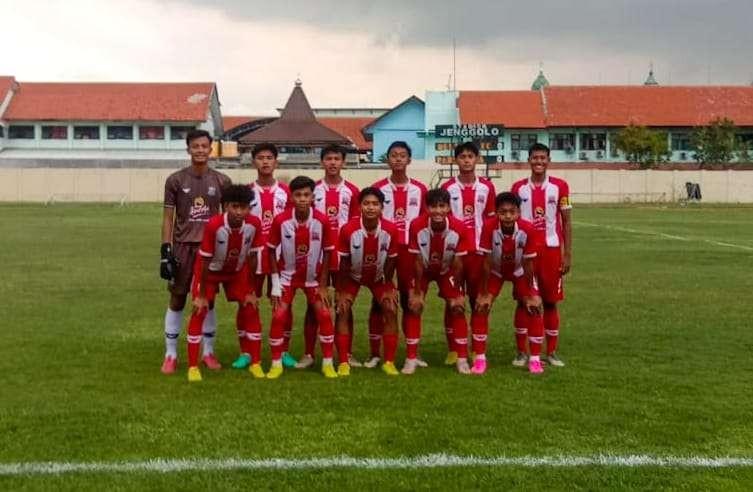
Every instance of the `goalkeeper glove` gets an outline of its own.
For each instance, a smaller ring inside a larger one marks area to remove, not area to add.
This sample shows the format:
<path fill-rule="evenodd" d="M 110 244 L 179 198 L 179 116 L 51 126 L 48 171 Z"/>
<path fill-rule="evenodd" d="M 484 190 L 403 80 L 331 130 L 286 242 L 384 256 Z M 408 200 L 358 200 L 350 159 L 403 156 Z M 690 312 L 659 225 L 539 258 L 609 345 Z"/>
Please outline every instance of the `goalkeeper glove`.
<path fill-rule="evenodd" d="M 172 247 L 170 243 L 163 243 L 161 247 L 160 274 L 160 278 L 170 281 L 174 280 L 177 276 L 179 267 L 180 265 L 173 253 Z"/>

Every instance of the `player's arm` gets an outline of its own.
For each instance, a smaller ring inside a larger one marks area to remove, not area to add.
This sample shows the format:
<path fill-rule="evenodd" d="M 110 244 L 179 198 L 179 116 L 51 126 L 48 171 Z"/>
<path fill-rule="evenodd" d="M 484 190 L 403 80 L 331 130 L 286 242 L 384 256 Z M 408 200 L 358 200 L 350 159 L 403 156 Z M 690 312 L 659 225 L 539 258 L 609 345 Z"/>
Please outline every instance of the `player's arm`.
<path fill-rule="evenodd" d="M 478 312 L 483 313 L 489 312 L 490 308 L 491 308 L 492 298 L 488 288 L 491 271 L 491 254 L 487 253 L 483 253 L 483 258 L 479 288 L 479 294 L 476 300 L 475 307 Z"/>
<path fill-rule="evenodd" d="M 329 261 L 332 250 L 324 250 L 322 256 L 322 264 L 318 282 L 319 280 L 319 286 L 318 290 L 319 294 L 319 299 L 322 303 L 324 307 L 328 309 L 330 305 L 329 294 L 327 286 L 329 274 Z"/>
<path fill-rule="evenodd" d="M 421 290 L 422 281 L 424 273 L 424 266 L 421 254 L 412 253 L 414 259 L 413 263 L 414 275 L 414 286 L 409 293 L 409 308 L 414 312 L 419 313 L 423 310 L 424 304 L 424 294 Z"/>
<path fill-rule="evenodd" d="M 341 254 L 340 259 L 339 268 L 337 277 L 336 294 L 336 312 L 339 314 L 343 314 L 347 311 L 346 304 L 351 304 L 352 300 L 347 298 L 344 294 L 344 288 L 348 279 L 351 267 L 351 259 L 349 255 L 343 256 Z"/>
<path fill-rule="evenodd" d="M 564 245 L 562 269 L 562 274 L 565 275 L 570 272 L 572 261 L 572 223 L 571 216 L 572 208 L 561 210 L 561 215 L 563 230 Z"/>
<path fill-rule="evenodd" d="M 256 295 L 254 287 L 256 284 L 256 271 L 258 263 L 258 255 L 263 254 L 263 248 L 249 251 L 249 255 L 247 259 L 248 263 L 248 284 L 251 288 L 244 301 L 244 305 L 250 304 L 258 309 L 258 299 Z"/>
<path fill-rule="evenodd" d="M 384 272 L 384 276 L 385 282 L 392 282 L 392 281 L 396 267 L 396 257 L 387 257 L 385 261 Z"/>
<path fill-rule="evenodd" d="M 160 277 L 169 281 L 173 280 L 177 275 L 178 263 L 173 252 L 173 237 L 175 216 L 176 196 L 175 190 L 171 179 L 168 179 L 165 184 L 163 216 L 160 253 L 161 257 L 160 264 Z"/>
<path fill-rule="evenodd" d="M 463 263 L 462 256 L 455 255 L 453 258 L 453 261 L 451 269 L 451 273 L 453 281 L 455 286 L 461 286 L 463 278 Z"/>

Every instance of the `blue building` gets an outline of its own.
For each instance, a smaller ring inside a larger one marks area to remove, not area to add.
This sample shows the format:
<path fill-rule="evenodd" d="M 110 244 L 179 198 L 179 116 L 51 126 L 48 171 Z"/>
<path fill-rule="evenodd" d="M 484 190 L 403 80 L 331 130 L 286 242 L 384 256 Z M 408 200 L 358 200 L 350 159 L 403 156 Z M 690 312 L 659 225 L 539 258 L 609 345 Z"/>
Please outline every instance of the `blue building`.
<path fill-rule="evenodd" d="M 367 140 L 373 141 L 373 161 L 381 161 L 386 153 L 389 146 L 393 141 L 401 140 L 406 142 L 411 146 L 414 159 L 421 160 L 425 159 L 425 144 L 423 136 L 423 132 L 425 121 L 425 102 L 416 96 L 412 96 L 407 99 L 366 126 L 362 131 Z"/>

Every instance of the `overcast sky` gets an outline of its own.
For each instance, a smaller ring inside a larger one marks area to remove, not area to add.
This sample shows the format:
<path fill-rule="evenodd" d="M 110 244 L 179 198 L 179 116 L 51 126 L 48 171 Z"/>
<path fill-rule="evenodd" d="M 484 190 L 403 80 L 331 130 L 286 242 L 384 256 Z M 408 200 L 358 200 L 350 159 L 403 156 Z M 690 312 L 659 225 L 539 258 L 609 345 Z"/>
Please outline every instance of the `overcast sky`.
<path fill-rule="evenodd" d="M 457 87 L 461 89 L 528 89 L 541 63 L 552 84 L 636 84 L 645 81 L 650 61 L 654 63 L 656 76 L 661 84 L 750 84 L 753 80 L 753 0 L 601 0 L 473 1 L 324 0 L 263 2 L 250 0 L 203 1 L 199 0 L 44 1 L 0 0 L 4 28 L 0 29 L 0 75 L 15 75 L 19 81 L 212 81 L 218 84 L 224 114 L 271 114 L 284 103 L 298 75 L 313 107 L 365 106 L 390 107 L 413 94 L 423 98 L 425 90 L 446 88 L 452 68 L 452 37 L 457 42 Z"/>

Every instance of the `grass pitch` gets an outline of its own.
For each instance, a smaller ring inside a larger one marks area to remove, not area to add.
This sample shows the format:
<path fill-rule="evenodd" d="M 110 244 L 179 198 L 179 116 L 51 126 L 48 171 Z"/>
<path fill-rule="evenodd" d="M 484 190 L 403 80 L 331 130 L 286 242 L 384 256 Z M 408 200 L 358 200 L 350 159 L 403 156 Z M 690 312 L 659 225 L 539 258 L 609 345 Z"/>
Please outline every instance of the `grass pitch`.
<path fill-rule="evenodd" d="M 316 371 L 289 371 L 278 381 L 254 381 L 247 372 L 228 369 L 237 352 L 233 307 L 219 300 L 218 357 L 228 368 L 218 373 L 204 372 L 205 382 L 190 386 L 185 379 L 185 330 L 181 336 L 180 374 L 169 378 L 158 373 L 163 353 L 162 322 L 168 294 L 158 276 L 160 206 L 60 206 L 0 205 L 0 335 L 0 464 L 36 462 L 129 462 L 157 458 L 309 458 L 343 456 L 386 458 L 444 453 L 463 456 L 574 456 L 645 454 L 659 456 L 753 457 L 753 344 L 749 335 L 753 310 L 753 208 L 575 208 L 573 273 L 566 279 L 560 354 L 568 365 L 537 378 L 509 365 L 515 347 L 511 323 L 513 306 L 507 286 L 494 307 L 488 354 L 490 369 L 485 377 L 464 377 L 441 365 L 446 351 L 441 325 L 442 307 L 432 291 L 425 316 L 422 355 L 432 366 L 412 376 L 389 379 L 380 372 L 355 368 L 350 379 L 326 380 Z M 603 489 L 607 488 L 750 489 L 753 485 L 752 468 L 718 469 L 669 468 L 664 467 L 483 467 L 381 470 L 346 468 L 298 470 L 227 470 L 162 473 L 151 472 L 0 476 L 0 489 L 226 489 L 447 489 Z M 366 298 L 357 304 L 356 356 L 367 356 Z M 302 344 L 302 303 L 297 303 L 293 353 L 299 356 Z"/>

